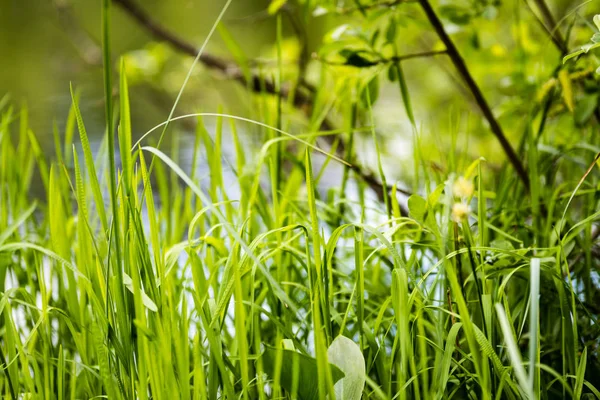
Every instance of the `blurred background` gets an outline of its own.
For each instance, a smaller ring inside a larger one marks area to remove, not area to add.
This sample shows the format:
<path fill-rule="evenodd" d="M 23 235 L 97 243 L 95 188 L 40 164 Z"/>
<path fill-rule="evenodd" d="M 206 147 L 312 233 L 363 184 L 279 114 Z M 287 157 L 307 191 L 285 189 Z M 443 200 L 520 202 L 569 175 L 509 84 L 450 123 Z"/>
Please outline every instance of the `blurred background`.
<path fill-rule="evenodd" d="M 341 46 L 349 47 L 368 37 L 383 55 L 388 51 L 379 38 L 389 34 L 391 25 L 399 55 L 444 50 L 443 45 L 426 19 L 418 3 L 388 2 L 394 5 L 394 12 L 383 2 L 361 2 L 380 6 L 370 8 L 367 16 L 354 9 L 356 1 L 325 1 L 319 2 L 287 1 L 283 18 L 281 46 L 284 84 L 297 82 L 300 76 L 310 85 L 330 88 L 331 109 L 328 115 L 335 123 L 351 93 L 347 91 L 348 82 L 364 83 L 378 77 L 374 115 L 385 167 L 392 180 L 411 181 L 413 131 L 405 111 L 398 83 L 390 80 L 386 68 L 358 68 L 334 65 Z M 53 147 L 52 129 L 63 132 L 71 103 L 70 84 L 80 93 L 80 105 L 90 135 L 97 140 L 104 134 L 102 74 L 100 47 L 100 0 L 1 0 L 0 10 L 0 95 L 9 94 L 14 104 L 27 106 L 34 132 L 50 155 Z M 453 0 L 433 3 L 513 146 L 517 147 L 531 112 L 545 86 L 552 85 L 552 73 L 560 65 L 563 52 L 554 44 L 540 22 L 540 12 L 535 3 L 521 0 Z M 504 157 L 470 93 L 446 55 L 412 58 L 402 63 L 418 130 L 430 161 L 442 169 L 454 155 L 448 153 L 449 145 L 466 164 L 481 155 L 499 166 Z M 138 136 L 166 119 L 192 61 L 192 56 L 176 51 L 171 44 L 154 36 L 118 4 L 113 4 L 112 46 L 115 77 L 121 55 L 125 58 L 131 91 L 134 136 Z M 276 17 L 268 12 L 269 0 L 234 0 L 225 15 L 222 25 L 226 30 L 215 33 L 205 52 L 232 64 L 244 59 L 250 69 L 268 79 L 277 78 L 277 44 Z M 175 114 L 219 111 L 261 120 L 256 104 L 273 104 L 219 71 L 198 64 Z M 200 46 L 225 3 L 221 0 L 131 0 L 157 24 L 196 47 Z M 569 31 L 568 46 L 573 49 L 588 41 L 593 31 L 590 21 L 598 2 L 590 1 L 581 4 L 568 0 L 552 0 L 549 6 L 563 33 Z M 561 133 L 583 121 L 597 105 L 597 94 L 592 93 L 594 106 L 565 113 L 565 104 L 552 110 L 548 132 L 560 142 L 570 140 Z M 291 107 L 286 109 L 284 127 L 296 134 L 306 127 L 305 115 Z M 367 133 L 359 152 L 365 164 L 374 165 L 372 144 Z M 260 147 L 262 138 L 258 129 L 248 128 L 252 144 Z M 191 131 L 194 126 L 176 125 L 175 133 Z"/>

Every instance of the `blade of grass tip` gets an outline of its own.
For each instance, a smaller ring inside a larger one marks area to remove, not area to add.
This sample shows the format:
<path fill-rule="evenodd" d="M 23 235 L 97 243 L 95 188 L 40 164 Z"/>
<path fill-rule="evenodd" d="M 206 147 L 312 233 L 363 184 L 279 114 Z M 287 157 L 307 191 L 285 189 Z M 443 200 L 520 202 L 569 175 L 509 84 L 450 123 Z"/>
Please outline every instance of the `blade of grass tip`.
<path fill-rule="evenodd" d="M 164 271 L 163 260 L 161 256 L 161 249 L 159 236 L 160 232 L 157 215 L 155 208 L 154 195 L 151 186 L 148 190 L 144 190 L 147 210 L 147 216 L 149 223 L 150 240 L 159 282 L 164 282 Z M 151 185 L 144 157 L 140 148 L 139 156 L 141 173 L 143 182 L 147 183 L 149 186 Z"/>
<path fill-rule="evenodd" d="M 312 163 L 309 149 L 305 149 L 307 199 L 311 221 L 313 248 L 314 266 L 316 274 L 316 281 L 310 283 L 314 286 L 313 291 L 319 294 L 318 298 L 320 310 L 325 313 L 324 317 L 329 317 L 329 309 L 325 297 L 326 291 L 324 286 L 322 257 L 321 254 L 322 248 L 321 244 L 322 240 L 319 228 L 319 222 L 316 204 L 316 189 L 314 185 L 314 181 L 312 168 Z M 328 334 L 328 338 L 331 338 L 330 324 L 326 322 L 325 327 Z"/>
<path fill-rule="evenodd" d="M 69 111 L 65 128 L 63 143 L 64 148 L 63 150 L 64 156 L 64 160 L 65 164 L 70 165 L 71 159 L 71 147 L 73 143 L 73 137 L 75 133 L 75 129 L 77 121 L 73 104 L 71 104 Z"/>
<path fill-rule="evenodd" d="M 540 258 L 532 258 L 530 264 L 530 315 L 529 338 L 529 387 L 533 389 L 537 383 L 539 386 L 539 376 L 536 380 L 537 373 L 536 373 L 538 361 L 538 353 L 539 311 L 540 277 Z"/>
<path fill-rule="evenodd" d="M 216 121 L 215 133 L 214 146 L 213 165 L 211 167 L 211 184 L 215 183 L 215 193 L 218 188 L 225 200 L 226 194 L 223 182 L 223 170 L 222 147 L 222 133 L 223 117 L 218 117 Z M 218 106 L 219 112 L 221 111 L 221 106 Z M 215 202 L 219 201 L 219 198 L 215 198 Z"/>
<path fill-rule="evenodd" d="M 34 156 L 36 160 L 44 188 L 47 194 L 49 189 L 49 171 L 45 155 L 34 133 L 29 129 L 28 129 L 27 133 L 29 141 L 29 148 L 31 152 Z"/>
<path fill-rule="evenodd" d="M 0 100 L 0 111 L 2 111 L 10 102 L 10 97 L 11 97 L 9 93 L 6 93 Z"/>
<path fill-rule="evenodd" d="M 227 0 L 216 19 L 198 52 L 190 67 L 178 93 L 174 103 L 169 113 L 167 120 L 162 125 L 164 126 L 157 142 L 156 148 L 159 150 L 167 130 L 171 122 L 175 120 L 173 117 L 178 104 L 196 65 L 197 65 L 205 49 L 226 12 L 232 1 L 233 0 Z M 155 159 L 153 154 L 148 170 L 151 176 Z M 137 148 L 139 144 L 145 135 L 132 147 Z"/>
<path fill-rule="evenodd" d="M 122 170 L 122 180 L 124 191 L 126 196 L 129 196 L 131 189 L 132 164 L 131 139 L 131 125 L 130 106 L 129 95 L 124 58 L 121 58 L 120 73 L 120 113 L 119 136 L 119 144 Z"/>
<path fill-rule="evenodd" d="M 574 394 L 573 399 L 580 399 L 582 394 L 583 385 L 585 381 L 585 375 L 587 359 L 587 347 L 585 347 L 581 355 L 579 363 L 577 370 L 576 380 L 574 388 Z"/>
<path fill-rule="evenodd" d="M 293 300 L 292 301 L 278 283 L 269 272 L 263 263 L 260 262 L 255 253 L 248 245 L 247 243 L 231 225 L 220 210 L 210 202 L 205 194 L 194 182 L 190 180 L 189 176 L 165 154 L 156 148 L 145 146 L 142 150 L 149 152 L 161 159 L 168 167 L 174 170 L 177 174 L 193 191 L 201 200 L 203 204 L 207 204 L 207 207 L 211 209 L 215 216 L 234 240 L 238 242 L 255 263 L 270 285 L 272 290 L 281 300 L 287 304 L 292 312 L 298 313 L 298 308 Z"/>
<path fill-rule="evenodd" d="M 489 235 L 486 220 L 487 205 L 486 202 L 483 185 L 482 168 L 482 163 L 480 162 L 477 165 L 478 172 L 477 181 L 478 186 L 477 191 L 478 221 L 479 239 L 479 243 L 480 247 L 487 247 L 489 238 L 488 240 Z M 482 250 L 480 253 L 480 262 L 483 266 L 485 259 L 486 253 Z M 480 158 L 481 162 L 485 159 Z"/>
<path fill-rule="evenodd" d="M 108 232 L 108 222 L 105 209 L 104 202 L 101 191 L 94 161 L 93 155 L 87 133 L 80 110 L 78 103 L 78 96 L 74 91 L 71 83 L 70 88 L 72 102 L 72 106 L 76 117 L 85 163 L 85 168 L 90 179 L 90 183 L 94 200 L 96 204 L 96 210 L 99 215 L 103 231 L 104 233 Z"/>
<path fill-rule="evenodd" d="M 529 385 L 529 381 L 523 365 L 520 353 L 515 339 L 513 336 L 509 321 L 503 307 L 500 303 L 496 303 L 496 310 L 510 360 L 519 385 L 526 397 L 532 400 L 534 399 L 531 386 Z"/>
<path fill-rule="evenodd" d="M 64 164 L 64 161 L 62 148 L 60 144 L 61 143 L 59 130 L 58 129 L 58 125 L 56 120 L 54 120 L 53 123 L 53 131 L 54 147 L 56 158 L 57 163 L 60 164 Z"/>
<path fill-rule="evenodd" d="M 20 114 L 19 123 L 18 137 L 17 148 L 17 159 L 21 162 L 23 162 L 28 158 L 26 157 L 29 152 L 29 148 L 27 145 L 27 133 L 29 125 L 29 114 L 27 106 L 25 102 L 22 105 Z"/>

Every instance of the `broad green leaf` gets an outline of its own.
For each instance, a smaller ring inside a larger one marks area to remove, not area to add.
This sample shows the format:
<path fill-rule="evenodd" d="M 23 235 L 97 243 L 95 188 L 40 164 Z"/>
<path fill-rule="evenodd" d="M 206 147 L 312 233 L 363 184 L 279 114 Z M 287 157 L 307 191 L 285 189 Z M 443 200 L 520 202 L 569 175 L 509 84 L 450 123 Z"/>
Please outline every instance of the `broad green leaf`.
<path fill-rule="evenodd" d="M 359 346 L 354 342 L 348 338 L 343 336 L 338 336 L 332 343 L 328 349 L 328 360 L 339 368 L 346 375 L 334 385 L 335 394 L 337 399 L 352 400 L 359 400 L 361 399 L 366 380 L 365 360 Z"/>
<path fill-rule="evenodd" d="M 281 369 L 279 373 L 279 384 L 285 389 L 290 392 L 292 391 L 294 380 L 299 383 L 297 386 L 297 394 L 299 399 L 304 400 L 318 400 L 318 382 L 319 380 L 317 362 L 316 358 L 311 357 L 295 351 L 279 349 L 265 345 L 265 350 L 261 356 L 264 370 L 272 379 L 275 375 L 277 353 L 281 351 Z M 337 366 L 330 363 L 331 375 L 334 384 L 344 377 L 344 373 Z"/>

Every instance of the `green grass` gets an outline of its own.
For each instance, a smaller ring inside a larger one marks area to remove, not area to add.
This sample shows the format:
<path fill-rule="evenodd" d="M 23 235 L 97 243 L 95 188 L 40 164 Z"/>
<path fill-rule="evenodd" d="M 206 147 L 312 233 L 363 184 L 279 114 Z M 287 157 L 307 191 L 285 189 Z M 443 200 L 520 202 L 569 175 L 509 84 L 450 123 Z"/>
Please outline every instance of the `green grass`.
<path fill-rule="evenodd" d="M 315 140 L 323 131 L 294 136 L 286 132 L 283 102 L 258 97 L 266 123 L 214 111 L 175 118 L 176 101 L 155 146 L 133 141 L 127 79 L 120 66 L 118 131 L 112 109 L 112 73 L 109 61 L 104 66 L 107 104 L 105 144 L 93 155 L 78 103 L 86 100 L 72 89 L 73 106 L 51 161 L 46 157 L 29 125 L 27 108 L 19 110 L 0 100 L 0 392 L 7 398 L 213 399 L 315 398 L 333 397 L 340 371 L 329 364 L 331 343 L 342 334 L 360 346 L 366 370 L 363 399 L 507 399 L 600 398 L 600 377 L 598 311 L 598 262 L 592 252 L 598 239 L 598 143 L 576 144 L 582 160 L 540 151 L 544 138 L 529 136 L 525 152 L 532 190 L 526 194 L 510 169 L 496 171 L 483 160 L 456 160 L 451 164 L 468 166 L 443 175 L 431 169 L 415 128 L 415 193 L 408 201 L 409 215 L 403 215 L 395 191 L 373 206 L 365 197 L 366 185 L 357 180 L 358 194 L 347 189 L 353 174 L 344 161 L 326 152 L 327 163 L 339 163 L 345 171 L 339 185 L 325 198 L 318 189 L 324 172 L 313 165 L 314 154 L 323 155 Z M 195 166 L 201 152 L 207 153 L 208 178 L 180 168 L 176 151 L 169 156 L 159 148 L 171 123 L 182 118 L 198 120 L 192 152 Z M 356 109 L 364 107 L 372 125 L 364 129 L 376 144 L 379 179 L 386 182 L 367 90 L 367 105 L 354 100 L 343 114 L 344 133 L 357 126 Z M 239 198 L 229 198 L 221 150 L 224 139 L 233 142 Z M 247 154 L 237 130 L 260 129 L 266 139 L 259 155 Z M 104 2 L 103 34 L 105 59 L 109 60 L 109 1 Z M 399 88 L 412 121 L 408 90 L 398 63 Z M 35 202 L 30 194 L 41 184 L 44 199 Z M 459 215 L 457 204 L 470 205 L 469 215 Z M 215 132 L 209 132 L 203 122 L 216 118 Z M 346 160 L 353 160 L 356 150 L 349 146 Z M 268 188 L 260 184 L 268 176 Z"/>

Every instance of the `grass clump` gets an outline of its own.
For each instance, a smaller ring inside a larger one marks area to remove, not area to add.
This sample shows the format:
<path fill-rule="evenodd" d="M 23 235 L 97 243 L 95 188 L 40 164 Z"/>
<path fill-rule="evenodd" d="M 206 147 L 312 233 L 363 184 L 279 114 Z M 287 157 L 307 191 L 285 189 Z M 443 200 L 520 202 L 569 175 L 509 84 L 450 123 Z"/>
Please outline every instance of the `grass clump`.
<path fill-rule="evenodd" d="M 352 200 L 340 192 L 326 199 L 319 196 L 308 146 L 288 179 L 280 179 L 276 193 L 260 185 L 261 169 L 278 169 L 275 146 L 266 147 L 252 177 L 238 180 L 240 198 L 229 198 L 220 155 L 224 118 L 218 117 L 214 143 L 199 119 L 193 152 L 212 152 L 209 179 L 184 172 L 175 161 L 154 146 L 138 147 L 131 152 L 126 83 L 122 85 L 120 131 L 121 156 L 114 216 L 102 194 L 108 192 L 109 169 L 104 160 L 106 147 L 93 159 L 76 95 L 65 135 L 71 137 L 77 124 L 81 145 L 57 149 L 57 160 L 48 164 L 28 127 L 27 110 L 2 109 L 0 255 L 2 266 L 2 392 L 9 397 L 32 396 L 78 398 L 105 395 L 111 398 L 260 398 L 289 396 L 291 388 L 272 363 L 283 365 L 290 360 L 260 357 L 266 348 L 279 348 L 313 357 L 317 374 L 298 385 L 315 385 L 318 399 L 333 391 L 334 380 L 326 350 L 339 334 L 358 343 L 365 361 L 367 382 L 363 398 L 555 398 L 597 394 L 597 346 L 595 258 L 585 255 L 593 251 L 598 213 L 589 174 L 555 188 L 540 187 L 539 198 L 549 198 L 544 215 L 532 218 L 529 197 L 514 185 L 486 186 L 484 163 L 477 161 L 460 178 L 437 181 L 427 196 L 413 195 L 408 200 L 409 215 L 402 215 L 396 196 L 391 197 L 392 218 L 382 205 L 375 212 L 383 222 L 376 226 L 365 215 L 365 196 Z M 39 173 L 47 201 L 33 202 L 29 194 Z M 243 152 L 237 154 L 237 169 L 248 170 Z M 152 178 L 147 163 L 152 155 L 156 157 Z M 521 202 L 496 203 L 520 195 Z"/>
<path fill-rule="evenodd" d="M 324 162 L 313 164 L 321 132 L 294 137 L 282 129 L 282 106 L 264 107 L 277 127 L 220 113 L 196 113 L 197 127 L 191 151 L 194 164 L 188 172 L 181 168 L 176 152 L 168 155 L 157 146 L 133 142 L 127 79 L 120 73 L 118 125 L 114 130 L 111 100 L 107 102 L 105 142 L 93 155 L 76 92 L 61 143 L 57 132 L 56 159 L 48 162 L 29 126 L 27 109 L 16 110 L 3 100 L 0 112 L 0 391 L 8 398 L 212 399 L 327 398 L 420 399 L 465 398 L 599 398 L 598 257 L 597 143 L 579 147 L 584 163 L 561 154 L 545 155 L 533 139 L 523 145 L 530 185 L 528 190 L 507 168 L 497 172 L 478 159 L 463 170 L 435 173 L 415 145 L 416 193 L 407 198 L 407 214 L 394 186 L 375 205 L 368 201 L 366 184 L 356 174 L 351 145 L 345 161 L 326 153 Z M 246 152 L 236 129 L 251 124 L 261 127 L 266 139 L 255 163 Z M 372 138 L 377 144 L 370 95 L 350 100 L 344 124 L 354 131 L 359 107 L 370 116 Z M 344 170 L 340 184 L 326 197 L 319 188 L 328 165 L 335 162 Z M 233 143 L 236 198 L 224 177 L 223 140 Z M 207 155 L 208 177 L 197 176 L 196 161 L 201 153 Z M 111 70 L 105 65 L 106 99 L 112 99 Z M 41 184 L 44 201 L 33 202 L 30 192 Z M 104 16 L 104 51 L 108 60 L 108 17 Z M 387 182 L 377 145 L 379 180 Z M 208 117 L 217 121 L 212 133 L 203 123 Z M 347 369 L 351 363 L 364 365 L 364 372 Z M 172 111 L 159 140 L 159 145 L 174 115 Z M 69 139 L 79 135 L 77 146 Z"/>

